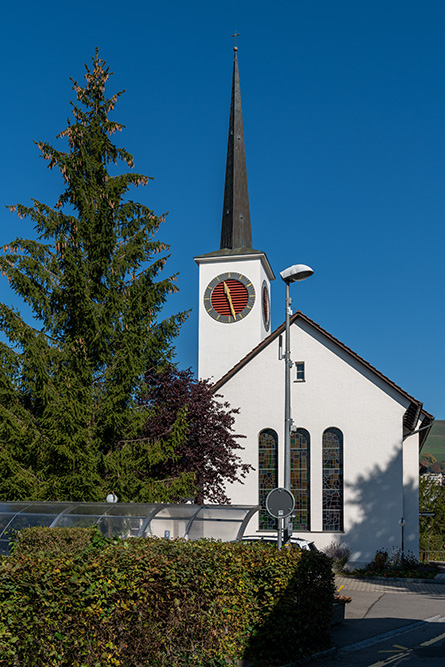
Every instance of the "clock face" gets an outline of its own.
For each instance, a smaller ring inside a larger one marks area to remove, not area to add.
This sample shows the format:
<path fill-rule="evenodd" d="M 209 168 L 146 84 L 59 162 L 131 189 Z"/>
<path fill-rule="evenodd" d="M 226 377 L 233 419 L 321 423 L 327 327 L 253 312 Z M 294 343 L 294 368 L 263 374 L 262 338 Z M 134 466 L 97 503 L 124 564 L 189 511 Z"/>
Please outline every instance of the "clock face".
<path fill-rule="evenodd" d="M 210 316 L 219 322 L 224 323 L 231 323 L 239 321 L 249 314 L 255 302 L 255 291 L 253 285 L 246 277 L 239 273 L 233 272 L 219 274 L 210 282 L 205 291 L 204 296 L 204 305 L 206 310 Z"/>
<path fill-rule="evenodd" d="M 262 306 L 263 320 L 266 331 L 268 331 L 270 326 L 270 300 L 269 291 L 267 285 L 265 281 L 263 281 L 262 290 Z"/>

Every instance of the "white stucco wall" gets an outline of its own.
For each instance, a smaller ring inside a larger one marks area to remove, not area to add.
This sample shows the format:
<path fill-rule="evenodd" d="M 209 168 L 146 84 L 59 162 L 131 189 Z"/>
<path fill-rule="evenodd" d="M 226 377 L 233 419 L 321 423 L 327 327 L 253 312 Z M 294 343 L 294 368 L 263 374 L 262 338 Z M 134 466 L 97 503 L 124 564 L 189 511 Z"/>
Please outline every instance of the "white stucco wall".
<path fill-rule="evenodd" d="M 419 434 L 417 434 L 407 437 L 403 445 L 403 473 L 404 495 L 404 518 L 406 522 L 404 532 L 405 552 L 412 552 L 418 559 L 419 555 L 419 448 Z M 419 421 L 417 428 L 422 427 Z"/>
<path fill-rule="evenodd" d="M 235 256 L 210 258 L 196 258 L 199 268 L 199 347 L 198 374 L 200 378 L 216 380 L 220 378 L 247 354 L 271 332 L 264 327 L 261 302 L 261 289 L 264 280 L 267 285 L 270 293 L 270 283 L 265 264 L 261 257 L 244 255 L 239 258 Z M 229 271 L 240 273 L 251 281 L 255 290 L 255 301 L 251 312 L 241 321 L 229 323 L 218 322 L 208 315 L 205 309 L 203 298 L 207 286 L 216 276 Z"/>
<path fill-rule="evenodd" d="M 402 444 L 403 418 L 409 400 L 305 321 L 298 320 L 291 326 L 291 354 L 293 361 L 305 361 L 306 382 L 292 382 L 292 416 L 295 426 L 308 429 L 311 439 L 311 538 L 321 550 L 332 541 L 346 542 L 352 550 L 352 561 L 364 564 L 370 560 L 378 548 L 391 548 L 401 545 L 401 531 L 398 521 L 403 515 L 406 519 L 405 542 L 407 547 L 415 552 L 418 539 L 417 479 L 418 469 L 418 436 L 412 436 Z M 232 406 L 241 408 L 235 427 L 236 432 L 245 435 L 243 460 L 255 468 L 243 484 L 228 485 L 227 492 L 233 503 L 252 504 L 258 503 L 258 433 L 265 428 L 273 428 L 279 436 L 279 486 L 283 485 L 284 363 L 278 359 L 278 339 L 276 339 L 227 382 L 219 391 Z M 328 533 L 322 531 L 322 434 L 327 427 L 340 428 L 344 437 L 344 533 Z M 254 517 L 245 533 L 255 533 L 258 528 L 258 518 Z"/>

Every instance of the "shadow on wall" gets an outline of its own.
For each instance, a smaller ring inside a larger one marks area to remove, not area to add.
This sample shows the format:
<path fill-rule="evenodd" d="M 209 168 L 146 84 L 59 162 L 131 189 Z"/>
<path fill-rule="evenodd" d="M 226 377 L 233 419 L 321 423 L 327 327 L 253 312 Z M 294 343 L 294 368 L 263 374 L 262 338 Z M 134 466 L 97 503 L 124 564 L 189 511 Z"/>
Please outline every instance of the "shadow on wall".
<path fill-rule="evenodd" d="M 404 530 L 404 552 L 412 551 L 418 557 L 418 486 L 414 479 L 403 491 L 401 454 L 399 449 L 388 465 L 380 467 L 377 463 L 370 472 L 359 476 L 355 483 L 345 482 L 346 516 L 348 512 L 348 506 L 355 506 L 358 519 L 346 530 L 342 539 L 351 549 L 351 561 L 358 565 L 364 566 L 372 559 L 378 549 L 385 549 L 391 552 L 394 548 L 402 546 L 402 528 L 398 522 L 403 516 L 406 522 Z"/>

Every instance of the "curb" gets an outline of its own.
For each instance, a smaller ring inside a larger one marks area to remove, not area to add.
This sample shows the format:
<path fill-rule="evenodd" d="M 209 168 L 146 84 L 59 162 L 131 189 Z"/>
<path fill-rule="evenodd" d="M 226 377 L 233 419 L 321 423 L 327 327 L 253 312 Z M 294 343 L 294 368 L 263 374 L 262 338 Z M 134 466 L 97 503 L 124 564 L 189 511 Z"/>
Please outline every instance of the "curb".
<path fill-rule="evenodd" d="M 312 654 L 309 658 L 306 659 L 306 663 L 308 663 L 334 654 L 338 652 L 339 649 L 337 647 L 333 647 L 317 653 Z M 305 663 L 301 663 L 299 664 L 303 664 Z"/>
<path fill-rule="evenodd" d="M 280 667 L 298 667 L 308 664 L 313 661 L 332 655 L 338 652 L 337 647 L 331 647 L 331 648 L 312 654 L 306 658 L 302 658 L 302 659 L 281 665 Z"/>
<path fill-rule="evenodd" d="M 336 647 L 331 647 L 331 648 L 312 654 L 306 658 L 304 658 L 279 666 L 282 667 L 299 667 L 302 665 L 308 664 L 313 661 L 322 658 L 327 657 L 334 654 L 338 652 L 339 649 Z M 239 667 L 253 667 L 253 663 L 248 660 L 242 659 L 237 661 L 236 666 Z"/>
<path fill-rule="evenodd" d="M 391 582 L 414 583 L 434 584 L 443 585 L 445 584 L 445 578 L 442 577 L 444 576 L 439 574 L 440 578 L 419 579 L 415 578 L 391 577 L 370 577 L 344 574 L 336 575 L 337 576 L 346 579 L 369 582 L 371 583 L 374 582 L 378 583 L 385 582 L 391 583 Z"/>

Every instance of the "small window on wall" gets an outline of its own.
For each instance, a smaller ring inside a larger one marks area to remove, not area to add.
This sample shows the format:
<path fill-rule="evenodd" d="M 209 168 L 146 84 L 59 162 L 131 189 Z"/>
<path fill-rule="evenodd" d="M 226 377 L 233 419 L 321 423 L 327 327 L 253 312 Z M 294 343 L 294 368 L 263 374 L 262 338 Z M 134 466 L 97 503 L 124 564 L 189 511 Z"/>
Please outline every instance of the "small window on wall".
<path fill-rule="evenodd" d="M 277 519 L 269 515 L 266 509 L 266 498 L 269 492 L 278 487 L 278 435 L 273 429 L 265 429 L 259 433 L 259 464 L 258 468 L 259 500 L 259 530 L 277 530 Z"/>
<path fill-rule="evenodd" d="M 295 362 L 295 377 L 294 381 L 297 382 L 304 382 L 305 380 L 305 366 L 304 362 Z"/>

